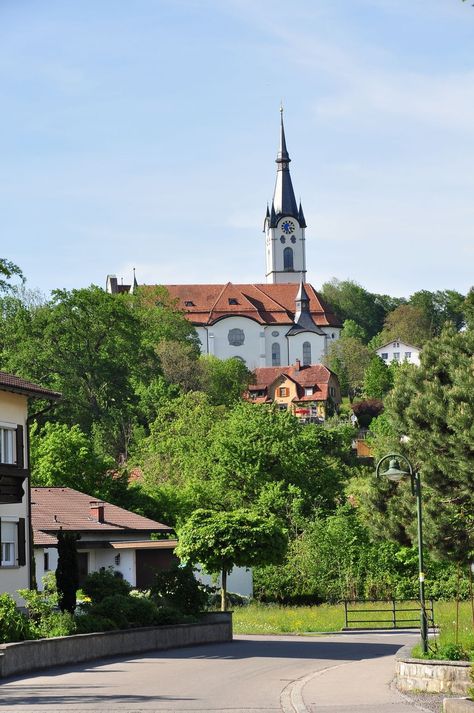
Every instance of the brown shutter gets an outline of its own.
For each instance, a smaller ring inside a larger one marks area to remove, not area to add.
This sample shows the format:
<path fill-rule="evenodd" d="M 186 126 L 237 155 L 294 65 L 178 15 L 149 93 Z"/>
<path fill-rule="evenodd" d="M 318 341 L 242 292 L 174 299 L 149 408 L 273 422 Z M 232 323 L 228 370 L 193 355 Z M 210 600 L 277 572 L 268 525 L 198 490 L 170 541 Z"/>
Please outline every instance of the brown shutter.
<path fill-rule="evenodd" d="M 0 567 L 2 564 L 2 549 L 1 544 L 2 540 L 1 533 L 1 517 L 0 519 Z"/>
<path fill-rule="evenodd" d="M 16 435 L 16 461 L 17 467 L 23 469 L 24 467 L 24 431 L 23 426 L 17 424 Z"/>
<path fill-rule="evenodd" d="M 25 522 L 25 518 L 20 518 L 18 522 L 18 566 L 26 566 L 26 542 L 25 537 L 26 533 Z"/>

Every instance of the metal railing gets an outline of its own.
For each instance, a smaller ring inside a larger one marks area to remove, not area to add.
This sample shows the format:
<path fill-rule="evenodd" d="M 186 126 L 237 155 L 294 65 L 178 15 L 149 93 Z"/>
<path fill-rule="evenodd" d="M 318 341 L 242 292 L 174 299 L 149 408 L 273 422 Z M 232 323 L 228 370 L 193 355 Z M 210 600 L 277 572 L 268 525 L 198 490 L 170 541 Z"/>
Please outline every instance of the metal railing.
<path fill-rule="evenodd" d="M 350 629 L 353 625 L 358 625 L 354 628 L 383 628 L 390 629 L 413 628 L 420 626 L 420 603 L 416 600 L 395 600 L 395 599 L 383 601 L 379 600 L 359 599 L 353 600 L 344 600 L 345 629 Z M 425 606 L 426 615 L 430 628 L 434 628 L 435 624 L 434 619 L 434 607 L 433 600 L 429 600 Z M 375 619 L 364 618 L 360 619 L 352 618 L 364 614 L 385 614 L 390 615 L 386 618 L 379 617 Z M 389 605 L 379 609 L 373 608 L 364 609 L 357 605 L 370 603 L 373 604 L 384 604 Z M 410 614 L 413 613 L 413 617 L 406 618 L 405 614 Z M 411 603 L 415 605 L 412 607 L 404 606 Z"/>

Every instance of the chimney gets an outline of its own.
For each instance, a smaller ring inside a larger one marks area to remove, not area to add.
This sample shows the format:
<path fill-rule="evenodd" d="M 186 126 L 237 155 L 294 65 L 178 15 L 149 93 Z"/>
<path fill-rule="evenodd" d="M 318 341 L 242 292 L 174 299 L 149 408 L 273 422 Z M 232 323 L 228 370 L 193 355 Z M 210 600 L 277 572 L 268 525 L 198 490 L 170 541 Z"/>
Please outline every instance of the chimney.
<path fill-rule="evenodd" d="M 301 367 L 301 363 L 299 359 L 296 359 L 295 362 L 294 370 L 298 372 L 299 372 Z"/>
<path fill-rule="evenodd" d="M 90 501 L 90 516 L 99 523 L 104 523 L 104 507 L 105 503 L 102 501 Z"/>

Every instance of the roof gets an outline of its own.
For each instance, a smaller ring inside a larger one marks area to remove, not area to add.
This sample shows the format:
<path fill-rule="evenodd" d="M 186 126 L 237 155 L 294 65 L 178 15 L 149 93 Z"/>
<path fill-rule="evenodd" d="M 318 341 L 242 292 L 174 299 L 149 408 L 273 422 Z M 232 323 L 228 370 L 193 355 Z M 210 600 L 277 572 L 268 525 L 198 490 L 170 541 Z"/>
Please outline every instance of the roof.
<path fill-rule="evenodd" d="M 248 387 L 248 392 L 267 390 L 277 380 L 282 377 L 290 378 L 297 386 L 298 395 L 295 401 L 304 401 L 327 400 L 329 393 L 329 382 L 331 378 L 337 379 L 333 372 L 321 364 L 314 364 L 312 365 L 300 366 L 299 370 L 295 365 L 275 367 L 266 367 L 256 368 L 253 372 L 255 375 L 255 382 Z M 314 394 L 306 396 L 304 393 L 304 388 L 314 388 Z"/>
<path fill-rule="evenodd" d="M 266 284 L 234 284 L 230 282 L 224 284 L 208 284 L 164 285 L 173 300 L 177 300 L 177 306 L 185 312 L 187 318 L 195 325 L 211 325 L 220 319 L 230 316 L 241 316 L 250 318 L 263 325 L 293 325 L 295 317 L 295 301 L 300 285 L 296 283 Z M 310 284 L 306 283 L 305 286 L 309 300 L 309 311 L 314 322 L 318 327 L 327 326 L 341 327 L 340 321 L 329 306 Z"/>
<path fill-rule="evenodd" d="M 0 372 L 0 390 L 17 393 L 32 397 L 43 398 L 58 401 L 61 397 L 61 393 L 51 390 L 17 376 L 1 371 Z"/>
<path fill-rule="evenodd" d="M 398 342 L 403 345 L 412 349 L 414 349 L 421 352 L 421 348 L 404 341 L 399 338 L 397 338 L 389 341 L 390 342 L 385 343 L 379 347 L 375 350 L 377 352 L 386 347 L 393 344 L 394 342 Z"/>
<path fill-rule="evenodd" d="M 159 522 L 136 514 L 107 502 L 103 503 L 104 507 L 104 522 L 100 522 L 91 514 L 91 502 L 97 503 L 97 499 L 71 488 L 43 488 L 31 488 L 31 513 L 34 541 L 35 545 L 53 546 L 57 543 L 56 534 L 60 529 L 91 534 L 106 533 L 111 537 L 115 534 L 123 534 L 140 532 L 147 533 L 159 531 L 171 532 L 172 528 Z"/>

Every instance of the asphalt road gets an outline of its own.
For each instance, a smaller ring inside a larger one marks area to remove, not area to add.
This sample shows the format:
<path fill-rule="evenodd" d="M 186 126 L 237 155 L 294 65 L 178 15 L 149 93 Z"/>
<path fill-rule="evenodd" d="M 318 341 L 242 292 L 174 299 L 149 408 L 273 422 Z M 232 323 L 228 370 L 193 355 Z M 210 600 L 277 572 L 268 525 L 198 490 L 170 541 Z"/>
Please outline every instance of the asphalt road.
<path fill-rule="evenodd" d="M 191 711 L 225 713 L 412 713 L 417 709 L 390 686 L 394 671 L 394 656 L 399 647 L 416 639 L 413 635 L 392 632 L 380 634 L 337 634 L 323 637 L 237 636 L 233 642 L 151 653 L 145 655 L 96 661 L 71 667 L 61 667 L 18 678 L 5 680 L 0 687 L 0 712 L 28 713 L 71 712 L 132 712 L 187 713 Z"/>

